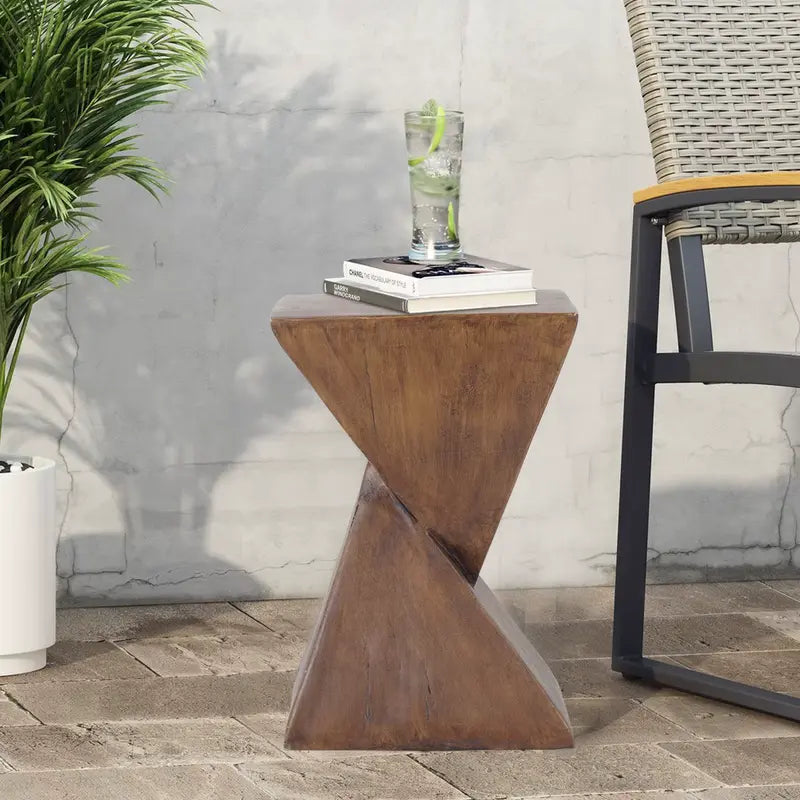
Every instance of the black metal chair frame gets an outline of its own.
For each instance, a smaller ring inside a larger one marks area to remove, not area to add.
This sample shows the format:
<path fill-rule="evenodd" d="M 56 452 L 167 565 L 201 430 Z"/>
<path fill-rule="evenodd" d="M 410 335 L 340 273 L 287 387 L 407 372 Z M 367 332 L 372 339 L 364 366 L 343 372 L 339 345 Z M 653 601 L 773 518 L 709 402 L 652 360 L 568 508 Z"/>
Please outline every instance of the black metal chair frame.
<path fill-rule="evenodd" d="M 668 250 L 674 294 L 679 353 L 658 353 L 657 342 L 663 228 L 670 212 L 717 203 L 748 201 L 800 200 L 800 186 L 748 186 L 683 191 L 638 202 L 634 207 L 632 253 L 623 425 L 617 564 L 612 657 L 612 669 L 627 677 L 639 679 L 798 721 L 800 717 L 800 697 L 766 690 L 644 656 L 643 651 L 655 389 L 658 383 L 751 384 L 800 387 L 800 354 L 714 351 L 709 303 L 701 236 L 692 236 L 670 240 Z"/>

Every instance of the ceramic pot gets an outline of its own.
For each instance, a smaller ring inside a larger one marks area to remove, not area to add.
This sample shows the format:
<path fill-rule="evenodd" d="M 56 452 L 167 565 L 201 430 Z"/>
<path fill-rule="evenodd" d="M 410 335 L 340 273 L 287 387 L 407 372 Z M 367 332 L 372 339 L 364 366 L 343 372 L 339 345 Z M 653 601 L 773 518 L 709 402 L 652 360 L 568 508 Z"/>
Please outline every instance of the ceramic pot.
<path fill-rule="evenodd" d="M 56 504 L 55 462 L 42 458 L 23 458 L 2 456 L 3 460 L 30 462 L 34 468 L 20 472 L 0 474 L 0 676 L 28 673 L 42 668 L 46 665 L 47 648 L 55 643 L 56 573 L 56 549 L 57 543 L 55 519 Z"/>

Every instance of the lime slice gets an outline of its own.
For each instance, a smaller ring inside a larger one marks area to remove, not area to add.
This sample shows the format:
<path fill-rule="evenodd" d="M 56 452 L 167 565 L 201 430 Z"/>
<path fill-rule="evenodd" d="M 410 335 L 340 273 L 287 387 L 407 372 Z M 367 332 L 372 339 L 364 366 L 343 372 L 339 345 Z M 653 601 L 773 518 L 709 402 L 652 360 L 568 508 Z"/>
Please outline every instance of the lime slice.
<path fill-rule="evenodd" d="M 441 196 L 448 196 L 452 197 L 457 196 L 459 188 L 457 180 L 451 175 L 442 175 L 444 176 L 430 175 L 424 168 L 420 168 L 418 165 L 410 170 L 411 185 L 417 190 L 428 195 Z"/>
<path fill-rule="evenodd" d="M 440 144 L 445 131 L 446 123 L 446 114 L 445 110 L 442 106 L 438 106 L 436 114 L 436 123 L 434 132 L 429 149 L 429 155 L 437 150 Z"/>
<path fill-rule="evenodd" d="M 458 237 L 456 229 L 454 209 L 453 202 L 451 201 L 448 206 L 448 218 L 447 233 L 451 240 L 456 241 Z"/>
<path fill-rule="evenodd" d="M 435 117 L 435 125 L 430 145 L 426 155 L 408 159 L 408 166 L 415 166 L 420 164 L 425 161 L 427 157 L 437 150 L 441 143 L 446 127 L 446 112 L 443 106 L 437 104 L 435 100 L 431 99 L 422 107 L 421 116 Z"/>

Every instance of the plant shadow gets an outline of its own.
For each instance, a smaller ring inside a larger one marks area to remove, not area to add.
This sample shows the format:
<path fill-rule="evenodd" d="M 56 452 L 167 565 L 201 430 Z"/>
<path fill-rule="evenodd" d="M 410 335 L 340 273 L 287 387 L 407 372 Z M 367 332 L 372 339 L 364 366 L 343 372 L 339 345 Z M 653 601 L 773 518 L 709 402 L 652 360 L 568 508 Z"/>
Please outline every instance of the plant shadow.
<path fill-rule="evenodd" d="M 285 471 L 302 477 L 304 466 L 295 453 L 314 448 L 315 437 L 344 437 L 275 341 L 269 326 L 269 310 L 283 294 L 317 291 L 323 278 L 340 272 L 342 257 L 402 247 L 407 203 L 401 123 L 392 114 L 336 110 L 335 74 L 309 74 L 284 96 L 268 102 L 243 87 L 254 74 L 268 74 L 272 64 L 220 34 L 211 46 L 209 70 L 185 101 L 141 116 L 142 150 L 164 165 L 174 181 L 173 192 L 159 207 L 134 186 L 105 184 L 97 195 L 103 222 L 91 237 L 129 265 L 132 283 L 119 289 L 80 276 L 62 293 L 36 310 L 20 368 L 26 405 L 11 404 L 7 419 L 17 441 L 51 440 L 62 463 L 59 558 L 62 605 L 94 605 L 210 599 L 260 599 L 284 593 L 281 569 L 315 570 L 326 582 L 339 541 L 320 555 L 302 537 L 310 512 L 295 507 L 306 490 L 302 484 L 286 492 Z M 353 499 L 359 482 L 359 454 L 352 448 L 348 464 Z M 347 513 L 338 508 L 325 512 L 341 520 L 341 538 Z M 370 108 L 362 97 L 351 107 Z"/>

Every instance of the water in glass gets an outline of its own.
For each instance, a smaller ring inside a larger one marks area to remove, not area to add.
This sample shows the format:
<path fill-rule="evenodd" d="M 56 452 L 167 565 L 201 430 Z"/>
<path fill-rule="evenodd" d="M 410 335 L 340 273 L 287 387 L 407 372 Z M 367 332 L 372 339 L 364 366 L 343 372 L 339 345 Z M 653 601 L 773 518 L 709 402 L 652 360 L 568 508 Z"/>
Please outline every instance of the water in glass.
<path fill-rule="evenodd" d="M 405 115 L 406 137 L 408 153 L 412 206 L 412 239 L 409 256 L 412 261 L 423 263 L 447 261 L 461 258 L 462 250 L 459 235 L 459 210 L 463 133 L 463 113 L 447 111 L 442 118 L 411 111 Z"/>

